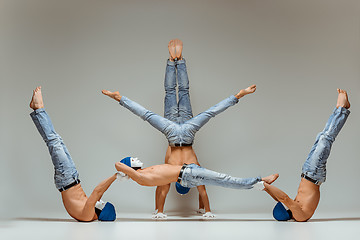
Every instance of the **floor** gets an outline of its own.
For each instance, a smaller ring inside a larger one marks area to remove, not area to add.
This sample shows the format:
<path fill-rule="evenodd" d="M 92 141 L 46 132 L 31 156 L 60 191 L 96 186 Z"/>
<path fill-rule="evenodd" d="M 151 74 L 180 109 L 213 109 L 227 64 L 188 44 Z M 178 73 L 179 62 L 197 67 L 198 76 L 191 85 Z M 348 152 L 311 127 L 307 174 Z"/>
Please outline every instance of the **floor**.
<path fill-rule="evenodd" d="M 318 240 L 325 239 L 359 239 L 360 235 L 360 213 L 332 214 L 319 214 L 313 219 L 306 223 L 288 222 L 276 222 L 267 215 L 261 214 L 225 214 L 217 213 L 217 218 L 213 220 L 204 220 L 199 216 L 190 214 L 186 216 L 182 216 L 177 213 L 168 213 L 169 218 L 165 221 L 155 221 L 151 219 L 149 213 L 119 213 L 115 223 L 103 222 L 81 223 L 74 221 L 64 214 L 63 218 L 38 218 L 30 217 L 5 220 L 0 220 L 0 239 L 5 240 L 30 239 L 49 239 L 53 240 L 58 239 L 74 240 L 85 239 L 104 239 L 108 240 L 115 239 L 146 239 L 150 240 L 169 239 L 180 240 L 197 239 L 268 239 L 276 239 L 307 240 L 314 239 Z"/>

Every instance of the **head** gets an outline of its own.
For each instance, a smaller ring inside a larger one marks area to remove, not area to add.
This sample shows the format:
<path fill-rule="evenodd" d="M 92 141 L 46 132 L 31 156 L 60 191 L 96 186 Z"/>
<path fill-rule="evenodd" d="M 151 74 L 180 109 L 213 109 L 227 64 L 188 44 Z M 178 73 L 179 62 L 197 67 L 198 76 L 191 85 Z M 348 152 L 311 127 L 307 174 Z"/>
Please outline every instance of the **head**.
<path fill-rule="evenodd" d="M 136 170 L 139 169 L 141 169 L 143 167 L 143 163 L 137 158 L 131 157 L 125 157 L 127 158 L 123 158 L 120 162 L 127 165 L 128 166 Z"/>
<path fill-rule="evenodd" d="M 182 186 L 180 183 L 176 182 L 175 184 L 176 186 L 176 190 L 179 194 L 183 195 L 188 193 L 190 189 L 190 188 Z"/>
<path fill-rule="evenodd" d="M 101 200 L 97 202 L 95 206 L 95 213 L 97 214 L 98 220 L 103 221 L 115 221 L 116 218 L 116 214 L 114 206 L 110 203 L 108 202 L 106 203 Z"/>
<path fill-rule="evenodd" d="M 273 217 L 278 221 L 287 221 L 291 219 L 292 219 L 292 214 L 290 210 L 284 205 L 280 202 L 278 202 L 275 206 L 273 210 Z"/>

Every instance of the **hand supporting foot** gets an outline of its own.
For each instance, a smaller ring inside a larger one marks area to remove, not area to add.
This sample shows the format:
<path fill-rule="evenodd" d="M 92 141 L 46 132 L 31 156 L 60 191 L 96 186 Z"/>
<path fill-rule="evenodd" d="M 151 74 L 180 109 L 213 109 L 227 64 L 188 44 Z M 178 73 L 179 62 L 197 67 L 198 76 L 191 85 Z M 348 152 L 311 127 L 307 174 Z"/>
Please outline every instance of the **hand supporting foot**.
<path fill-rule="evenodd" d="M 37 87 L 34 91 L 33 89 L 33 94 L 30 104 L 30 108 L 32 108 L 34 110 L 42 108 L 44 108 L 43 99 L 42 100 L 41 86 Z"/>
<path fill-rule="evenodd" d="M 248 94 L 254 93 L 256 90 L 256 85 L 254 85 L 256 84 L 252 85 L 245 89 L 240 90 L 238 94 L 235 95 L 235 97 L 239 99 L 244 96 Z"/>
<path fill-rule="evenodd" d="M 111 92 L 107 90 L 102 90 L 102 93 L 105 95 L 110 97 L 111 98 L 112 98 L 117 101 L 120 102 L 122 96 L 120 95 L 118 91 L 114 92 Z"/>
<path fill-rule="evenodd" d="M 350 102 L 348 100 L 348 96 L 346 91 L 341 89 L 337 89 L 338 95 L 337 103 L 336 108 L 341 107 L 343 107 L 347 109 L 350 108 Z"/>
<path fill-rule="evenodd" d="M 267 182 L 265 183 L 272 184 L 279 176 L 279 174 L 272 174 L 272 175 L 262 178 L 262 181 Z"/>

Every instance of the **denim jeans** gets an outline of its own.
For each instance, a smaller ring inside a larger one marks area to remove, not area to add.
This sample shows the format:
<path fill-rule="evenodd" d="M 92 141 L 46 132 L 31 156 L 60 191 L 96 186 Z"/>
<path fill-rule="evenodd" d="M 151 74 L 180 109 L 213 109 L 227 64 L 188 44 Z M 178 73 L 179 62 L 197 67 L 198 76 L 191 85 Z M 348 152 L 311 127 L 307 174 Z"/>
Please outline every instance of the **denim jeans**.
<path fill-rule="evenodd" d="M 79 176 L 74 163 L 61 137 L 56 133 L 50 118 L 46 112 L 42 107 L 41 109 L 37 109 L 30 114 L 31 117 L 40 134 L 45 142 L 48 148 L 55 169 L 54 180 L 56 187 L 58 190 L 69 185 L 75 181 L 78 180 Z"/>
<path fill-rule="evenodd" d="M 164 118 L 154 113 L 135 102 L 124 96 L 123 95 L 119 103 L 139 117 L 148 122 L 155 128 L 165 135 L 170 145 L 173 146 L 176 144 L 192 144 L 195 136 L 195 133 L 212 118 L 224 111 L 231 106 L 235 105 L 239 100 L 233 95 L 227 98 L 205 111 L 192 118 L 192 113 L 189 95 L 189 81 L 187 75 L 185 60 L 181 60 L 174 63 L 169 61 L 166 68 L 165 81 L 165 89 Z M 179 102 L 176 101 L 176 87 L 175 68 L 177 68 L 177 72 L 179 89 Z"/>
<path fill-rule="evenodd" d="M 333 142 L 345 123 L 350 112 L 349 110 L 342 107 L 338 107 L 340 108 L 335 108 L 332 114 L 329 118 L 323 131 L 318 134 L 315 142 L 302 168 L 302 173 L 308 177 L 316 181 L 318 185 L 326 181 L 326 165 L 330 152 Z"/>
<path fill-rule="evenodd" d="M 192 109 L 190 100 L 189 91 L 189 81 L 187 71 L 185 58 L 178 61 L 172 62 L 168 60 L 166 68 L 164 86 L 165 90 L 164 109 L 164 117 L 167 119 L 177 123 L 182 124 L 193 117 Z M 176 90 L 178 84 L 178 102 L 177 97 Z"/>
<path fill-rule="evenodd" d="M 242 189 L 252 189 L 256 183 L 261 181 L 261 177 L 249 178 L 241 178 L 233 177 L 229 175 L 209 170 L 199 166 L 195 164 L 188 164 L 184 170 L 180 184 L 185 187 L 191 188 L 202 185 L 214 185 L 223 187 L 227 188 Z"/>

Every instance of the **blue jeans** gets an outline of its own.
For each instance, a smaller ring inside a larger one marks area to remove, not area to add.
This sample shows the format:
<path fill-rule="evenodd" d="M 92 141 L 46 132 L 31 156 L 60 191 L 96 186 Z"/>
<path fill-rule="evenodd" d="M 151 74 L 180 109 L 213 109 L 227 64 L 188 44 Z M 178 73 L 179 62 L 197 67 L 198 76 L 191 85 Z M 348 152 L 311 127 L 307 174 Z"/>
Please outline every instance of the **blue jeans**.
<path fill-rule="evenodd" d="M 45 142 L 48 148 L 55 169 L 54 180 L 57 189 L 60 190 L 65 187 L 71 184 L 79 178 L 79 175 L 77 171 L 74 163 L 61 137 L 56 133 L 50 118 L 46 112 L 42 107 L 41 109 L 37 109 L 30 114 L 31 117 L 40 134 Z"/>
<path fill-rule="evenodd" d="M 338 107 L 340 108 L 335 108 L 332 114 L 329 118 L 323 131 L 318 134 L 315 142 L 302 168 L 302 173 L 313 180 L 317 181 L 317 186 L 326 181 L 326 165 L 330 152 L 333 142 L 345 123 L 350 112 L 349 110 L 342 107 Z"/>
<path fill-rule="evenodd" d="M 185 187 L 191 188 L 202 185 L 214 185 L 223 187 L 227 188 L 242 189 L 252 189 L 257 182 L 261 181 L 261 177 L 251 178 L 241 178 L 233 177 L 229 175 L 209 170 L 199 166 L 195 164 L 188 164 L 184 170 L 180 184 Z"/>
<path fill-rule="evenodd" d="M 178 61 L 172 62 L 168 60 L 167 63 L 165 77 L 164 86 L 165 90 L 164 109 L 164 117 L 167 119 L 177 123 L 182 124 L 193 117 L 192 109 L 190 100 L 189 89 L 189 82 L 186 65 L 185 59 L 183 59 Z M 176 90 L 178 84 L 178 102 L 177 97 Z"/>
<path fill-rule="evenodd" d="M 231 106 L 235 105 L 239 100 L 233 95 L 194 117 L 192 117 L 192 113 L 189 95 L 189 83 L 186 70 L 185 60 L 174 62 L 176 63 L 168 61 L 165 77 L 165 91 L 164 118 L 154 113 L 135 102 L 124 96 L 123 95 L 119 103 L 139 117 L 148 122 L 155 128 L 164 134 L 171 146 L 175 146 L 175 144 L 193 144 L 195 133 L 212 118 L 224 111 Z M 179 102 L 176 101 L 176 87 L 175 68 L 177 67 L 178 82 L 179 88 Z"/>

